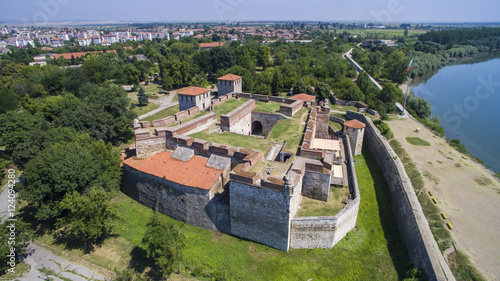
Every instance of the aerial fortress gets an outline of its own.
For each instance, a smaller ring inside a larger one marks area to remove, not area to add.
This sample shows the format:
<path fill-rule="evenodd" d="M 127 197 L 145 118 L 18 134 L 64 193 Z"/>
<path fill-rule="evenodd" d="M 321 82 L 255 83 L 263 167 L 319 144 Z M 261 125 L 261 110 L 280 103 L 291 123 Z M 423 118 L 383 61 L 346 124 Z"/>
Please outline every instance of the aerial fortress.
<path fill-rule="evenodd" d="M 124 173 L 123 191 L 142 204 L 177 220 L 196 226 L 226 233 L 254 241 L 285 251 L 291 248 L 327 248 L 333 246 L 355 227 L 360 200 L 352 157 L 353 152 L 360 154 L 365 124 L 355 120 L 344 123 L 344 132 L 336 132 L 330 125 L 330 109 L 326 103 L 314 101 L 314 97 L 303 94 L 296 95 L 289 99 L 241 93 L 241 76 L 227 75 L 218 79 L 219 95 L 208 102 L 209 90 L 195 87 L 179 92 L 179 106 L 183 111 L 152 123 L 135 120 L 135 156 L 128 157 L 123 161 Z M 189 137 L 194 133 L 204 131 L 214 135 L 228 132 L 252 138 L 266 139 L 278 121 L 292 118 L 304 107 L 303 137 L 300 147 L 291 153 L 285 151 L 286 142 L 273 145 L 265 152 Z M 297 216 L 304 198 L 325 203 L 332 199 L 332 192 L 336 192 L 334 186 L 348 187 L 348 194 L 343 200 L 343 208 L 337 213 L 332 213 L 328 216 Z M 249 99 L 228 113 L 217 116 L 212 109 L 230 99 Z M 256 102 L 279 103 L 279 112 L 265 113 L 255 111 Z M 186 122 L 181 121 L 199 113 L 204 109 L 210 112 Z"/>

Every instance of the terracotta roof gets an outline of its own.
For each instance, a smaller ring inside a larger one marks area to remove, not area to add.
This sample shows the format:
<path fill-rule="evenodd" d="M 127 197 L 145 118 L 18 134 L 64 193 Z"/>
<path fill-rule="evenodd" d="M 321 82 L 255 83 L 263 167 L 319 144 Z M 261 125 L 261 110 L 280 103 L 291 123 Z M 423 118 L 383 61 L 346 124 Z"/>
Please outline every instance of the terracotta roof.
<path fill-rule="evenodd" d="M 310 95 L 303 93 L 299 94 L 297 94 L 290 97 L 290 99 L 306 101 L 307 102 L 313 101 L 315 98 L 315 96 Z"/>
<path fill-rule="evenodd" d="M 208 89 L 196 87 L 193 86 L 193 87 L 188 88 L 182 91 L 178 92 L 179 95 L 184 95 L 197 96 L 205 93 L 211 91 Z"/>
<path fill-rule="evenodd" d="M 200 48 L 204 48 L 219 47 L 223 46 L 226 43 L 224 42 L 214 42 L 212 43 L 200 43 L 199 46 Z"/>
<path fill-rule="evenodd" d="M 352 120 L 344 122 L 344 126 L 346 126 L 352 128 L 358 129 L 365 128 L 366 126 L 365 124 L 355 119 Z"/>
<path fill-rule="evenodd" d="M 221 77 L 217 78 L 217 80 L 234 81 L 239 79 L 243 77 L 231 74 L 226 74 L 228 75 L 225 75 Z"/>
<path fill-rule="evenodd" d="M 72 56 L 75 58 L 79 58 L 83 56 L 88 53 L 102 53 L 102 51 L 94 51 L 90 52 L 77 52 L 71 53 L 55 54 L 55 59 L 57 59 L 62 56 L 66 59 L 70 60 Z M 112 52 L 116 53 L 116 50 L 109 50 L 105 52 Z"/>
<path fill-rule="evenodd" d="M 140 171 L 183 185 L 206 190 L 210 190 L 210 189 L 222 174 L 223 170 L 207 167 L 206 164 L 209 158 L 204 158 L 196 155 L 186 162 L 172 158 L 171 159 L 172 152 L 168 151 L 164 151 L 144 159 L 138 159 L 134 157 L 124 160 L 123 164 Z"/>

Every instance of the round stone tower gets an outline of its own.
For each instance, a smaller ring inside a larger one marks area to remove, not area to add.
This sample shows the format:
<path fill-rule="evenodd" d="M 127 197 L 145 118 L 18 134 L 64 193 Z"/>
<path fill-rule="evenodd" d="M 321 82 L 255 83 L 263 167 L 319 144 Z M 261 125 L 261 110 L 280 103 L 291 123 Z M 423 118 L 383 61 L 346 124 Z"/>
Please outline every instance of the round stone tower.
<path fill-rule="evenodd" d="M 352 151 L 354 155 L 358 155 L 361 154 L 364 134 L 366 125 L 358 120 L 354 119 L 349 121 L 344 122 L 344 128 L 343 133 L 348 135 Z"/>

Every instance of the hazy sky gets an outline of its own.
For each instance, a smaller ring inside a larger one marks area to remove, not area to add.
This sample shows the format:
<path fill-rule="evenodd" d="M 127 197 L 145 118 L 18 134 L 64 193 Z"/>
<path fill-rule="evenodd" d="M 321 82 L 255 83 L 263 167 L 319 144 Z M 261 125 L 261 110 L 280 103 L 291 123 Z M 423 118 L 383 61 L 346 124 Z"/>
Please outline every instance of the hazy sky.
<path fill-rule="evenodd" d="M 500 22 L 500 0 L 356 0 L 223 0 L 144 0 L 140 1 L 122 0 L 0 0 L 0 21 L 25 21 L 33 23 L 41 23 L 72 20 L 149 21 L 230 21 L 275 20 L 351 21 L 379 22 Z"/>

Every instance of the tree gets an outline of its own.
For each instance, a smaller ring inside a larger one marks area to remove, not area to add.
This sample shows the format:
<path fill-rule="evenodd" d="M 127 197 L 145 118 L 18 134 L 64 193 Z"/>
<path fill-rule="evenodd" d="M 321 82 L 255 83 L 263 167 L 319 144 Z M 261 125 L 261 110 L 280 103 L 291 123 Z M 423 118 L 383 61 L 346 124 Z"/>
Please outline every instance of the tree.
<path fill-rule="evenodd" d="M 138 97 L 138 101 L 140 106 L 146 106 L 149 102 L 149 98 L 145 92 L 144 88 L 142 87 L 140 87 L 137 97 Z"/>
<path fill-rule="evenodd" d="M 385 64 L 385 77 L 390 79 L 398 85 L 402 84 L 406 80 L 408 76 L 405 72 L 410 61 L 405 55 L 402 51 L 395 51 L 390 55 Z"/>
<path fill-rule="evenodd" d="M 17 95 L 11 90 L 5 89 L 1 89 L 0 87 L 0 114 L 7 113 L 5 112 L 15 110 L 17 109 L 18 101 L 19 100 Z"/>
<path fill-rule="evenodd" d="M 236 64 L 236 55 L 231 49 L 223 47 L 215 47 L 217 48 L 212 48 L 210 51 L 210 64 L 212 73 L 216 73 L 219 69 L 225 70 L 230 68 Z"/>
<path fill-rule="evenodd" d="M 20 262 L 27 253 L 27 248 L 29 243 L 32 239 L 33 234 L 30 229 L 28 224 L 24 222 L 19 218 L 15 218 L 18 220 L 14 223 L 15 229 L 8 227 L 11 226 L 12 222 L 5 221 L 4 223 L 0 224 L 0 275 L 7 271 L 8 269 L 12 267 L 10 263 L 11 259 L 10 255 L 14 254 L 14 263 Z M 11 230 L 13 230 L 15 234 L 15 239 L 13 240 L 8 240 L 11 236 Z M 15 247 L 15 251 L 13 254 L 10 247 Z M 15 245 L 11 244 L 14 241 Z"/>
<path fill-rule="evenodd" d="M 174 271 L 177 266 L 180 273 L 180 268 L 183 257 L 183 251 L 185 244 L 185 238 L 176 225 L 168 223 L 164 218 L 159 215 L 154 215 L 147 224 L 147 229 L 142 241 L 145 245 L 148 258 L 152 258 L 160 271 L 165 276 L 167 276 Z"/>
<path fill-rule="evenodd" d="M 271 88 L 268 84 L 262 83 L 256 86 L 255 91 L 256 94 L 267 95 L 271 95 Z"/>
<path fill-rule="evenodd" d="M 368 74 L 364 71 L 361 71 L 356 81 L 357 86 L 358 86 L 363 93 L 366 93 L 371 86 L 373 85 L 369 78 Z"/>
<path fill-rule="evenodd" d="M 65 216 L 58 219 L 58 227 L 63 229 L 66 237 L 69 235 L 72 239 L 86 243 L 98 243 L 112 232 L 114 222 L 118 217 L 118 211 L 116 205 L 110 201 L 113 197 L 113 192 L 108 193 L 101 187 L 93 187 L 89 190 L 85 191 L 85 194 L 81 194 L 75 190 L 71 193 L 67 193 L 64 198 L 59 204 L 59 207 Z"/>
<path fill-rule="evenodd" d="M 316 99 L 319 101 L 328 100 L 330 95 L 331 90 L 329 85 L 327 84 L 328 83 L 322 82 L 316 86 L 315 91 Z"/>
<path fill-rule="evenodd" d="M 265 69 L 266 69 L 269 64 L 270 53 L 270 49 L 269 46 L 265 45 L 262 45 L 259 50 L 258 52 L 257 59 L 257 64 Z"/>
<path fill-rule="evenodd" d="M 303 80 L 302 79 L 297 82 L 297 83 L 293 88 L 293 95 L 299 94 L 301 93 L 305 93 L 307 89 L 307 88 Z"/>
<path fill-rule="evenodd" d="M 277 96 L 279 96 L 280 93 L 283 92 L 283 83 L 280 76 L 279 71 L 276 71 L 273 77 L 271 84 L 271 91 L 272 95 Z"/>
<path fill-rule="evenodd" d="M 408 105 L 411 109 L 413 109 L 419 118 L 426 119 L 431 116 L 431 105 L 429 101 L 424 99 L 420 97 L 416 97 L 414 98 L 410 96 L 409 98 Z"/>
<path fill-rule="evenodd" d="M 121 175 L 119 163 L 120 159 L 118 153 L 111 151 L 111 145 L 107 145 L 102 141 L 94 141 L 87 135 L 79 135 L 75 141 L 57 143 L 39 153 L 38 155 L 26 164 L 22 183 L 19 187 L 20 196 L 35 208 L 35 218 L 42 220 L 57 218 L 61 215 L 61 207 L 60 203 L 66 195 L 76 191 L 81 194 L 85 193 L 90 187 L 101 187 L 108 192 L 119 189 Z"/>

